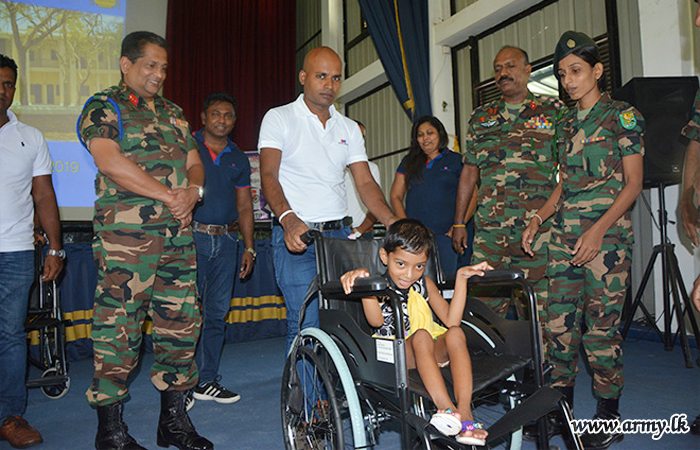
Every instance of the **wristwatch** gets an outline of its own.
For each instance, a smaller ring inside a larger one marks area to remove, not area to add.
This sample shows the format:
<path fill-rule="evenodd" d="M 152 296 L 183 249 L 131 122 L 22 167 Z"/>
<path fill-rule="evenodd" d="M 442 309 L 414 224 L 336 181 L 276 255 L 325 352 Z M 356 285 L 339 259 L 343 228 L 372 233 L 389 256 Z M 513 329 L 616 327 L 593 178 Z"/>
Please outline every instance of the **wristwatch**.
<path fill-rule="evenodd" d="M 203 186 L 191 185 L 191 187 L 196 187 L 198 190 L 199 200 L 197 201 L 201 201 L 203 200 L 204 192 L 204 188 Z"/>
<path fill-rule="evenodd" d="M 257 256 L 257 252 L 252 248 L 251 247 L 247 247 L 246 246 L 245 251 L 251 253 L 251 256 L 252 254 L 254 260 L 255 260 Z"/>
<path fill-rule="evenodd" d="M 52 256 L 57 256 L 61 258 L 61 259 L 65 259 L 66 255 L 66 253 L 64 249 L 54 250 L 55 249 L 50 249 L 47 251 L 47 255 Z"/>

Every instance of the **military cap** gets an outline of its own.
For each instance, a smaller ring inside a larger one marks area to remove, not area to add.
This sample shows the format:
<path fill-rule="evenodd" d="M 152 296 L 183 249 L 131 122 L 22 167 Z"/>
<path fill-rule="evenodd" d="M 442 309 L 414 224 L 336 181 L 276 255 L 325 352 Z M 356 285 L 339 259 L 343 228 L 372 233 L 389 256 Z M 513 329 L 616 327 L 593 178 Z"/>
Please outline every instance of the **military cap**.
<path fill-rule="evenodd" d="M 563 33 L 559 41 L 556 46 L 553 57 L 553 68 L 555 76 L 559 79 L 558 72 L 558 65 L 559 61 L 574 51 L 586 47 L 597 47 L 594 41 L 587 35 L 583 33 L 570 30 Z"/>

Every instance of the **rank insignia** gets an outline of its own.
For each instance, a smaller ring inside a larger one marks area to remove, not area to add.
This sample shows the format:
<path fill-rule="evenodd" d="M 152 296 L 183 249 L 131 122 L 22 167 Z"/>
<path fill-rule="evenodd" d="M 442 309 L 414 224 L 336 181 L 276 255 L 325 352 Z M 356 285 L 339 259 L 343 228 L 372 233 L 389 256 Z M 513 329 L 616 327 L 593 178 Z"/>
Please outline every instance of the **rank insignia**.
<path fill-rule="evenodd" d="M 636 126 L 637 122 L 636 118 L 633 111 L 629 111 L 621 113 L 619 116 L 622 127 L 628 130 L 632 129 Z"/>
<path fill-rule="evenodd" d="M 536 103 L 533 101 L 531 101 L 530 104 L 530 108 L 533 110 L 537 109 L 536 108 Z"/>
<path fill-rule="evenodd" d="M 138 106 L 138 98 L 135 94 L 131 93 L 128 97 L 129 101 L 135 106 Z"/>

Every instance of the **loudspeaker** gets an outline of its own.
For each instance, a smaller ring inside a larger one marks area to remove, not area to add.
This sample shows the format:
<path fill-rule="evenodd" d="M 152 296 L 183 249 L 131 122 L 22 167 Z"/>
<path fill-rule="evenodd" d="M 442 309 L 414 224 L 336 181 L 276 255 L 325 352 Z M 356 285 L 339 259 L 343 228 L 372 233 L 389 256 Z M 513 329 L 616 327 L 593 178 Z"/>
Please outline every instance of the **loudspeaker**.
<path fill-rule="evenodd" d="M 698 79 L 694 77 L 649 77 L 647 78 L 634 78 L 612 94 L 613 99 L 625 101 L 636 107 L 643 115 L 646 123 L 644 169 L 644 187 L 654 187 L 661 184 L 668 185 L 678 184 L 682 182 L 683 163 L 687 141 L 681 135 L 681 130 L 690 120 L 693 109 L 693 102 L 698 86 Z"/>

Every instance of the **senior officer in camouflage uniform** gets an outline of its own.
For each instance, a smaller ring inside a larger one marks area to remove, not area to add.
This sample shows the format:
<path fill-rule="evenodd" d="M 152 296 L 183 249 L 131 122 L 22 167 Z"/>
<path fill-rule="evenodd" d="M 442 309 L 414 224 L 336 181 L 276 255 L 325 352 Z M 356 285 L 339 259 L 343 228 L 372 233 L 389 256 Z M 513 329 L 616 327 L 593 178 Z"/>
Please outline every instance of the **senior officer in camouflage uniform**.
<path fill-rule="evenodd" d="M 472 261 L 486 261 L 496 269 L 521 269 L 534 285 L 540 306 L 547 301 L 547 284 L 545 277 L 547 259 L 546 246 L 550 235 L 545 228 L 534 245 L 537 251 L 535 256 L 526 255 L 520 245 L 520 238 L 529 221 L 554 190 L 556 163 L 554 140 L 556 118 L 562 106 L 558 100 L 537 96 L 528 91 L 527 84 L 531 69 L 526 51 L 507 45 L 499 51 L 493 63 L 495 81 L 502 94 L 501 98 L 478 108 L 472 113 L 466 138 L 463 169 L 461 174 L 453 230 L 453 247 L 462 254 L 467 241 L 465 228 L 459 226 L 463 222 L 469 200 L 480 176 Z M 483 299 L 498 314 L 505 316 L 508 306 L 508 298 Z"/>
<path fill-rule="evenodd" d="M 553 366 L 551 384 L 565 392 L 572 405 L 579 348 L 582 343 L 593 373 L 593 390 L 598 403 L 594 419 L 620 420 L 619 401 L 624 386 L 621 341 L 619 328 L 629 277 L 633 239 L 630 208 L 642 190 L 643 178 L 643 144 L 644 120 L 637 110 L 625 102 L 613 101 L 605 92 L 604 70 L 597 45 L 583 33 L 568 31 L 562 35 L 554 53 L 555 74 L 577 105 L 562 118 L 557 127 L 560 161 L 560 181 L 549 200 L 537 214 L 546 221 L 553 214 L 552 239 L 549 247 L 550 261 L 547 270 L 550 286 L 545 339 L 548 343 L 548 360 Z M 605 449 L 624 438 L 622 433 L 585 433 L 580 437 L 586 449 Z M 533 238 L 541 224 L 533 219 L 522 237 L 523 248 L 530 253 Z M 582 321 L 587 327 L 582 335 Z"/>
<path fill-rule="evenodd" d="M 147 315 L 153 319 L 154 364 L 151 369 L 151 381 L 161 393 L 161 409 L 156 442 L 161 446 L 174 445 L 181 449 L 212 449 L 212 443 L 197 434 L 184 409 L 184 401 L 190 389 L 197 385 L 198 375 L 194 358 L 201 320 L 196 300 L 196 257 L 192 231 L 185 227 L 191 223 L 193 206 L 201 199 L 204 171 L 190 128 L 179 107 L 158 95 L 166 75 L 167 59 L 167 42 L 159 36 L 148 32 L 134 32 L 125 37 L 122 43 L 120 66 L 123 80 L 120 84 L 97 94 L 87 102 L 78 123 L 79 134 L 95 161 L 97 168 L 93 252 L 99 272 L 93 314 L 94 378 L 86 394 L 89 403 L 97 408 L 99 422 L 95 449 L 143 449 L 128 433 L 122 418 L 122 402 L 128 395 L 127 378 L 137 364 L 142 340 L 141 328 Z"/>

